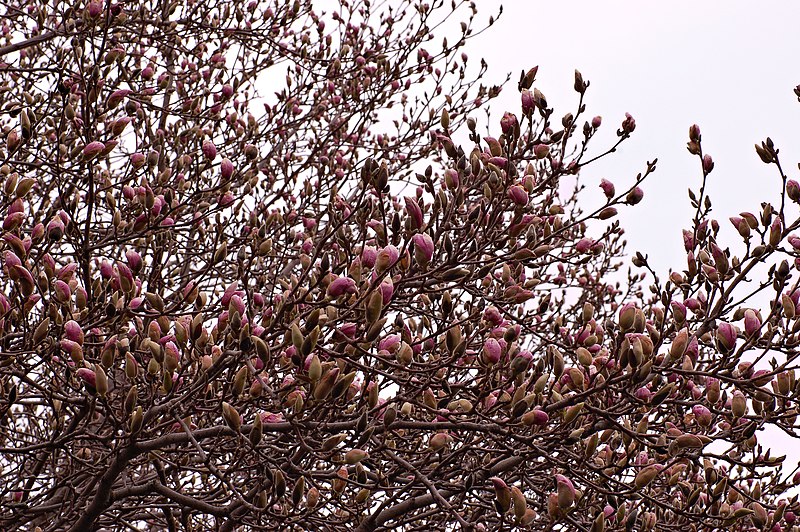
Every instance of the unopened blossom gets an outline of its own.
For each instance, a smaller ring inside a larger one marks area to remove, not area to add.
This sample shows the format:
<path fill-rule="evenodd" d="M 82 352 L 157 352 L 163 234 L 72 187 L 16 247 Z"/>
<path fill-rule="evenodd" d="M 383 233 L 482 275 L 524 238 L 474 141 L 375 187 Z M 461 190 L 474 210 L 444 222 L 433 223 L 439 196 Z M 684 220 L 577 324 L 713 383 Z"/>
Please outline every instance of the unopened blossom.
<path fill-rule="evenodd" d="M 338 297 L 346 293 L 351 294 L 356 292 L 356 286 L 355 282 L 352 278 L 340 276 L 330 283 L 327 290 L 328 295 L 332 297 Z"/>
<path fill-rule="evenodd" d="M 434 244 L 432 238 L 426 233 L 418 233 L 413 236 L 412 240 L 414 244 L 414 257 L 424 268 L 432 259 L 434 251 Z"/>

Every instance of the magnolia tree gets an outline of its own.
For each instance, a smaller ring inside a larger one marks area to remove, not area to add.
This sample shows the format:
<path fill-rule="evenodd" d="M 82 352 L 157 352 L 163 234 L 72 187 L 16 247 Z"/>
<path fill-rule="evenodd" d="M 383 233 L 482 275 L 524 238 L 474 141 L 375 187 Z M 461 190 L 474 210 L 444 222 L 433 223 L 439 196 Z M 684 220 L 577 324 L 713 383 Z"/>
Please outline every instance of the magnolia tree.
<path fill-rule="evenodd" d="M 704 186 L 714 170 L 696 125 L 689 130 L 689 151 L 697 157 L 703 185 L 689 193 L 696 214 L 684 231 L 685 253 L 667 277 L 652 270 L 640 253 L 628 270 L 617 213 L 642 201 L 641 183 L 655 168 L 654 161 L 636 178 L 599 182 L 605 200 L 588 209 L 580 172 L 630 138 L 636 124 L 630 115 L 611 126 L 585 114 L 587 82 L 576 72 L 577 107 L 558 116 L 535 85 L 535 67 L 519 77 L 519 107 L 481 125 L 475 111 L 500 91 L 473 83 L 484 72 L 460 52 L 465 40 L 479 32 L 473 5 L 406 2 L 303 2 L 156 0 L 76 3 L 57 0 L 11 0 L 3 4 L 0 56 L 2 267 L 0 308 L 0 527 L 4 530 L 593 530 L 794 530 L 798 501 L 791 491 L 797 469 L 760 442 L 766 428 L 796 435 L 798 313 L 799 185 L 787 177 L 771 140 L 755 147 L 762 161 L 775 167 L 784 187 L 777 201 L 730 218 L 736 232 L 720 231 Z M 615 144 L 600 149 L 590 142 L 601 128 L 617 127 Z"/>

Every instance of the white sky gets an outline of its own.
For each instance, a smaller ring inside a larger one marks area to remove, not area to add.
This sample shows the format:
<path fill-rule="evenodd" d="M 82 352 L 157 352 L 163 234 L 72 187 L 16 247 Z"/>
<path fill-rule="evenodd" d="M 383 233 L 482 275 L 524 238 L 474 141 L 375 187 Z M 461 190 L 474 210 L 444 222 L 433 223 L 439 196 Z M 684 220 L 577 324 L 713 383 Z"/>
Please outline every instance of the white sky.
<path fill-rule="evenodd" d="M 468 44 L 471 63 L 484 56 L 490 67 L 485 83 L 501 82 L 508 71 L 513 76 L 500 99 L 491 104 L 497 121 L 505 108 L 519 112 L 517 85 L 520 70 L 540 65 L 536 85 L 556 111 L 556 123 L 577 105 L 577 95 L 572 88 L 576 67 L 591 84 L 587 94 L 587 117 L 602 115 L 604 134 L 594 140 L 594 149 L 609 147 L 626 111 L 635 117 L 638 129 L 621 150 L 582 172 L 583 182 L 593 189 L 606 177 L 622 189 L 656 156 L 659 161 L 657 172 L 644 184 L 645 199 L 638 207 L 624 210 L 621 217 L 632 250 L 646 253 L 657 271 L 686 268 L 680 229 L 689 227 L 691 213 L 686 188 L 700 186 L 699 161 L 685 149 L 691 123 L 701 126 L 704 150 L 716 161 L 709 188 L 714 207 L 712 214 L 728 232 L 724 244 L 736 252 L 741 243 L 727 218 L 745 210 L 758 212 L 761 201 L 779 202 L 780 181 L 776 171 L 761 162 L 752 146 L 770 136 L 780 149 L 785 172 L 797 179 L 800 156 L 800 105 L 792 89 L 800 83 L 800 2 L 705 1 L 701 2 L 559 1 L 553 2 L 506 0 L 503 14 L 491 29 Z M 497 9 L 498 0 L 480 0 L 477 7 L 484 20 Z"/>

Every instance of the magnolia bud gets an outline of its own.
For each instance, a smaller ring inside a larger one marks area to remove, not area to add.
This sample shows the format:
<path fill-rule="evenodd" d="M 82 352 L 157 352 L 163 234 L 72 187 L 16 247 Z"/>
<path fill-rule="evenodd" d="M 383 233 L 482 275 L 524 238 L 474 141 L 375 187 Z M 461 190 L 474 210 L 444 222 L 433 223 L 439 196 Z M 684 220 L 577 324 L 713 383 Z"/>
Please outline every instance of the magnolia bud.
<path fill-rule="evenodd" d="M 500 513 L 504 513 L 509 510 L 511 503 L 511 491 L 505 482 L 498 477 L 492 477 L 488 480 L 492 481 L 495 493 L 495 500 L 497 508 Z"/>

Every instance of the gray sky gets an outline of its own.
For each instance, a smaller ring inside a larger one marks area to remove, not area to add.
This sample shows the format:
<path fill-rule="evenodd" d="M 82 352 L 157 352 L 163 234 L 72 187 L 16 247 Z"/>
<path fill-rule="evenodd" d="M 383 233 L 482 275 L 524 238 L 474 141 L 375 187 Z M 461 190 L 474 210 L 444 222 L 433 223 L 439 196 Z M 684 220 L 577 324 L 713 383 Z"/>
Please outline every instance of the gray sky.
<path fill-rule="evenodd" d="M 638 207 L 624 210 L 621 219 L 632 250 L 649 254 L 651 263 L 659 272 L 686 267 L 680 229 L 689 227 L 691 212 L 686 189 L 700 184 L 699 162 L 685 148 L 691 123 L 701 126 L 704 150 L 716 161 L 709 188 L 714 205 L 713 215 L 727 231 L 724 242 L 735 254 L 741 242 L 727 219 L 746 209 L 757 213 L 762 201 L 779 202 L 780 181 L 776 171 L 759 160 L 752 145 L 770 136 L 781 150 L 782 164 L 791 177 L 797 178 L 800 158 L 800 106 L 792 89 L 800 83 L 800 39 L 796 30 L 800 17 L 800 3 L 724 1 L 682 2 L 563 1 L 551 2 L 512 0 L 504 2 L 504 14 L 490 30 L 470 43 L 467 50 L 473 60 L 484 57 L 491 66 L 485 82 L 500 82 L 508 71 L 513 75 L 499 103 L 494 101 L 495 118 L 499 120 L 503 106 L 519 111 L 516 83 L 520 71 L 539 64 L 536 86 L 542 90 L 559 117 L 577 106 L 577 95 L 572 89 L 574 68 L 592 83 L 587 94 L 587 116 L 602 115 L 604 135 L 594 140 L 594 149 L 609 147 L 626 112 L 632 113 L 638 125 L 632 139 L 619 151 L 584 171 L 583 182 L 594 189 L 602 177 L 614 181 L 618 190 L 644 169 L 646 161 L 658 157 L 658 170 L 644 185 L 645 199 Z M 498 0 L 481 0 L 477 5 L 483 18 L 496 11 Z"/>

